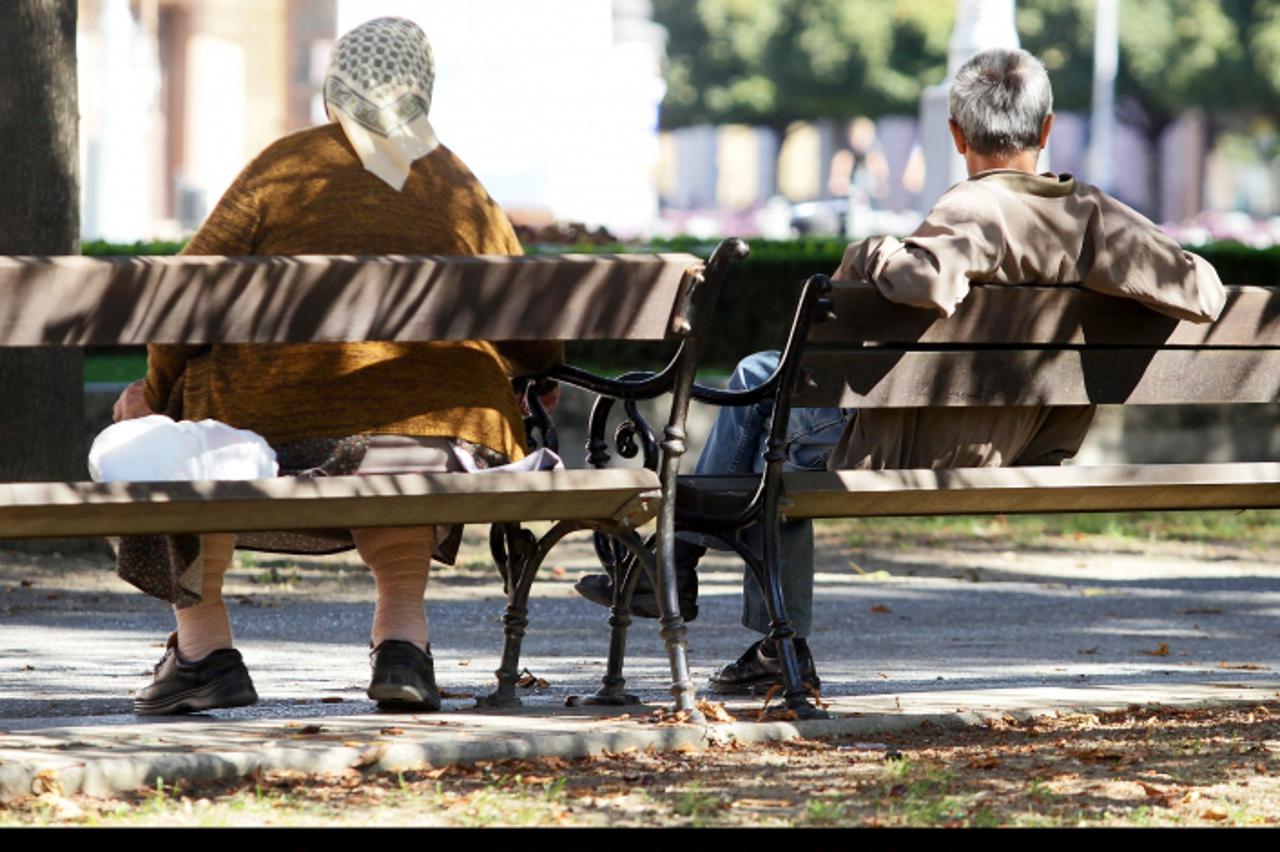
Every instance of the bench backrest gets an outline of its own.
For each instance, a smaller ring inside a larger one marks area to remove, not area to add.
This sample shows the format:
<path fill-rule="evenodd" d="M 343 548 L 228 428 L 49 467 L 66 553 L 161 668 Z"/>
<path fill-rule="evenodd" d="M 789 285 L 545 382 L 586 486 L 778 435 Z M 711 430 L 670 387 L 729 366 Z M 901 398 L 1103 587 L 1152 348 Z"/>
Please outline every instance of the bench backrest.
<path fill-rule="evenodd" d="M 1264 403 L 1280 401 L 1280 288 L 1229 286 L 1227 305 L 1219 320 L 1211 324 L 1180 322 L 1132 301 L 1093 293 L 1076 287 L 976 285 L 952 317 L 891 303 L 867 283 L 833 282 L 830 297 L 835 318 L 812 326 L 802 363 L 804 376 L 793 398 L 795 405 L 832 405 L 867 408 L 1010 405 Z"/>
<path fill-rule="evenodd" d="M 689 254 L 536 257 L 161 257 L 101 258 L 67 257 L 0 257 L 0 346 L 105 346 L 174 343 L 187 344 L 308 341 L 585 340 L 656 340 L 681 336 L 681 317 L 694 279 L 684 273 L 703 264 Z"/>

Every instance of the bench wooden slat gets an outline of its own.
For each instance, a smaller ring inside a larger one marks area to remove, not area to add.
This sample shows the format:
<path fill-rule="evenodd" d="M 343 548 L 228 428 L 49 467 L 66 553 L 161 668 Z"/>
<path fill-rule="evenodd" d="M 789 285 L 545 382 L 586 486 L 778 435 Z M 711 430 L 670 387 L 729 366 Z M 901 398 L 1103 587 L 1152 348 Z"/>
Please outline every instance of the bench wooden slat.
<path fill-rule="evenodd" d="M 1111 297 L 1068 286 L 1028 286 L 976 285 L 951 318 L 940 318 L 935 311 L 913 308 L 889 302 L 868 282 L 833 282 L 832 298 L 837 319 L 815 327 L 810 336 L 811 343 L 863 343 L 908 347 L 914 343 L 941 345 L 954 343 L 966 346 L 992 344 L 1121 346 L 1125 345 L 1218 346 L 1280 346 L 1280 288 L 1230 285 L 1224 314 L 1213 324 L 1184 322 L 1159 314 L 1130 300 Z"/>
<path fill-rule="evenodd" d="M 807 353 L 803 361 L 815 385 L 798 389 L 793 401 L 799 406 L 838 405 L 843 407 L 984 406 L 990 405 L 1169 404 L 1271 403 L 1280 400 L 1280 370 L 1275 367 L 1275 351 L 1252 349 L 1154 350 L 1099 348 L 1084 350 L 1065 349 L 914 352 L 884 349 L 864 350 L 856 354 L 818 351 Z"/>
<path fill-rule="evenodd" d="M 136 345 L 150 342 L 187 344 L 302 341 L 555 340 L 658 340 L 668 336 L 672 312 L 685 270 L 702 263 L 690 254 L 649 255 L 443 258 L 433 257 L 340 257 L 162 258 L 0 257 L 0 346 L 69 345 Z"/>
<path fill-rule="evenodd" d="M 1129 465 L 867 471 L 791 472 L 784 474 L 784 512 L 789 518 L 819 518 L 962 514 L 1280 508 L 1280 463 L 1230 463 L 1224 464 Z M 682 488 L 747 496 L 754 491 L 758 476 L 716 477 L 681 477 Z M 691 509 L 699 503 L 695 494 L 681 495 Z"/>
<path fill-rule="evenodd" d="M 655 473 L 641 468 L 461 475 L 455 474 L 372 475 L 301 479 L 287 477 L 267 480 L 142 483 L 0 483 L 0 539 L 108 535 L 400 526 L 404 525 L 628 518 L 639 525 L 656 512 L 659 481 Z"/>

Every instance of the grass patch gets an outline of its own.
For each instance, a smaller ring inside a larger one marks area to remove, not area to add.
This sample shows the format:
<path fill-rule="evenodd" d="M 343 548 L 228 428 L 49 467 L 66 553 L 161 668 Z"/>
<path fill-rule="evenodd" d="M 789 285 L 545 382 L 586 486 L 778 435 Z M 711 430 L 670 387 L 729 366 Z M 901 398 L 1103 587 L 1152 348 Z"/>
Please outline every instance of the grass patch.
<path fill-rule="evenodd" d="M 1258 549 L 1280 545 L 1280 513 L 1273 510 L 1239 511 L 1088 513 L 1045 515 L 1007 515 L 847 519 L 833 522 L 848 544 L 854 547 L 910 547 L 947 545 L 976 541 L 986 544 L 1003 544 L 1013 547 L 1060 547 L 1064 540 L 1077 541 L 1093 538 L 1114 541 L 1165 541 L 1227 543 Z"/>
<path fill-rule="evenodd" d="M 177 785 L 166 781 L 108 800 L 61 793 L 56 778 L 48 780 L 45 793 L 0 805 L 0 825 L 178 825 L 721 826 L 1063 826 L 1280 825 L 1280 701 L 1209 709 L 1138 706 L 1088 715 L 992 718 L 985 728 L 954 730 L 923 727 L 881 736 L 892 752 L 859 749 L 851 738 L 711 747 L 693 754 L 632 752 L 569 760 L 556 757 L 372 774 L 353 770 L 315 775 L 281 769 L 251 777 Z M 1192 739 L 1203 744 L 1198 753 L 1188 753 Z"/>

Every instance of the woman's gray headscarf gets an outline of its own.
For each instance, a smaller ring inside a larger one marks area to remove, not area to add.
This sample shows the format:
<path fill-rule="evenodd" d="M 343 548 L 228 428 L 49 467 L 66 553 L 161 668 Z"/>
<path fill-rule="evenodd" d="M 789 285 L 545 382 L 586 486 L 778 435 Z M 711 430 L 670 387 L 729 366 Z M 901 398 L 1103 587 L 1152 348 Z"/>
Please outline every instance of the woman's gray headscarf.
<path fill-rule="evenodd" d="M 323 88 L 328 116 L 339 123 L 366 169 L 400 192 L 414 161 L 434 151 L 440 144 L 427 118 L 434 79 L 434 61 L 430 45 L 423 31 L 415 23 L 401 18 L 387 17 L 369 21 L 341 36 L 334 48 Z"/>

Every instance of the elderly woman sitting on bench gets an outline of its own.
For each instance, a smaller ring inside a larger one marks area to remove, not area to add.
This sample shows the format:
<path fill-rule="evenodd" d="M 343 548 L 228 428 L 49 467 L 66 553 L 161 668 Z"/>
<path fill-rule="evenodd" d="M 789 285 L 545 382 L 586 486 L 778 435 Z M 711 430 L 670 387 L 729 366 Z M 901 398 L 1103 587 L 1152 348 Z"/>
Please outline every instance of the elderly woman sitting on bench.
<path fill-rule="evenodd" d="M 558 344 L 501 344 L 468 342 L 405 344 L 386 342 L 191 346 L 151 345 L 146 378 L 125 391 L 117 405 L 117 420 L 161 411 L 192 420 L 211 418 L 262 434 L 276 450 L 282 473 L 341 474 L 460 470 L 459 453 L 469 454 L 481 469 L 524 456 L 524 428 L 509 376 L 545 370 L 563 356 Z M 521 254 L 521 248 L 505 215 L 462 161 L 438 141 L 428 120 L 434 74 L 432 51 L 423 31 L 407 20 L 383 17 L 344 34 L 335 46 L 323 93 L 331 123 L 289 135 L 270 145 L 240 173 L 183 253 L 190 255 L 404 254 L 409 255 Z M 175 605 L 177 627 L 150 684 L 134 700 L 137 714 L 185 713 L 252 704 L 257 696 L 232 634 L 220 589 L 236 546 L 313 554 L 355 548 L 372 571 L 378 594 L 372 629 L 372 678 L 367 693 L 385 710 L 439 709 L 423 603 L 431 557 L 452 561 L 461 529 L 424 526 L 394 529 L 335 530 L 327 534 L 202 535 L 192 571 L 152 552 L 122 547 L 119 566 L 125 579 Z"/>

